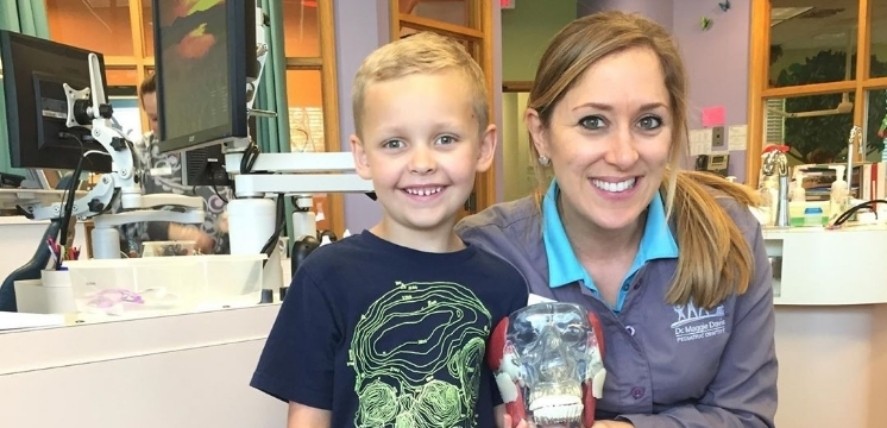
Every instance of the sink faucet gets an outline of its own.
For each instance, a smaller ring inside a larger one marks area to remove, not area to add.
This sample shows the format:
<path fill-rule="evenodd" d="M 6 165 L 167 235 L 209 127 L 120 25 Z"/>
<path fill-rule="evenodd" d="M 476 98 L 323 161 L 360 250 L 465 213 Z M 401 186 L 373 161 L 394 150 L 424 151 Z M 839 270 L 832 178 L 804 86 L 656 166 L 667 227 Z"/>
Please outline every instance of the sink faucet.
<path fill-rule="evenodd" d="M 774 176 L 778 178 L 778 194 L 775 206 L 770 208 L 776 210 L 774 227 L 789 227 L 788 194 L 789 183 L 788 174 L 788 164 L 787 157 L 784 151 L 778 148 L 774 148 L 769 151 L 764 153 L 763 158 L 762 171 L 763 175 L 769 177 Z"/>

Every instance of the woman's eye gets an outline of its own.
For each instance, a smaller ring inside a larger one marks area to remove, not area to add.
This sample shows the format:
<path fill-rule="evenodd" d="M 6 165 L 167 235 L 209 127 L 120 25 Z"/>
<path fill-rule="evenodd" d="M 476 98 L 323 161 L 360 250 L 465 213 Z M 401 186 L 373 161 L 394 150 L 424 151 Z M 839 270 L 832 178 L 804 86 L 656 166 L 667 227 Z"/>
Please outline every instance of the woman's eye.
<path fill-rule="evenodd" d="M 662 119 L 656 116 L 646 116 L 641 118 L 638 123 L 639 127 L 645 130 L 652 130 L 657 129 L 661 127 L 663 123 Z"/>
<path fill-rule="evenodd" d="M 440 136 L 437 140 L 437 144 L 444 145 L 452 144 L 456 142 L 457 140 L 456 138 L 450 135 L 442 135 L 444 136 Z"/>
<path fill-rule="evenodd" d="M 393 139 L 383 142 L 382 147 L 388 149 L 397 149 L 401 148 L 405 146 L 405 144 L 402 140 L 396 139 Z"/>
<path fill-rule="evenodd" d="M 604 122 L 602 118 L 598 116 L 588 116 L 583 118 L 579 120 L 579 125 L 587 129 L 598 129 L 604 126 Z"/>

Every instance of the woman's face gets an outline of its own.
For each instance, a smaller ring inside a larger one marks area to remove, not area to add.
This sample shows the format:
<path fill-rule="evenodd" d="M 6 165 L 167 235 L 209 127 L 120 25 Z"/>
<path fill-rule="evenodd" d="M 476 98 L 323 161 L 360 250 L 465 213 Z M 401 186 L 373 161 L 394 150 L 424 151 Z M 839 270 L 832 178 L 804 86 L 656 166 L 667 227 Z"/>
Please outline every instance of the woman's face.
<path fill-rule="evenodd" d="M 613 231 L 632 227 L 639 223 L 639 219 L 662 182 L 669 155 L 673 128 L 671 107 L 660 62 L 651 48 L 637 47 L 609 55 L 590 66 L 554 108 L 548 127 L 544 127 L 535 111 L 528 110 L 527 122 L 538 153 L 551 159 L 553 171 L 561 191 L 560 204 L 565 225 L 578 225 L 602 231 Z"/>

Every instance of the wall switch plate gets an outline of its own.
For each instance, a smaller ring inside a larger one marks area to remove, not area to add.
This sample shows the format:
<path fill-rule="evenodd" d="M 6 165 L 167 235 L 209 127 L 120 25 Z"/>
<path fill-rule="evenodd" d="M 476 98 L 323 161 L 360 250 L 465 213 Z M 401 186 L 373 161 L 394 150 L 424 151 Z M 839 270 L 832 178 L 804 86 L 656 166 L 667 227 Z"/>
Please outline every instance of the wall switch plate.
<path fill-rule="evenodd" d="M 721 149 L 725 150 L 728 148 L 725 146 L 724 135 L 724 126 L 717 126 L 712 128 L 712 138 L 711 145 L 713 150 L 717 149 Z"/>

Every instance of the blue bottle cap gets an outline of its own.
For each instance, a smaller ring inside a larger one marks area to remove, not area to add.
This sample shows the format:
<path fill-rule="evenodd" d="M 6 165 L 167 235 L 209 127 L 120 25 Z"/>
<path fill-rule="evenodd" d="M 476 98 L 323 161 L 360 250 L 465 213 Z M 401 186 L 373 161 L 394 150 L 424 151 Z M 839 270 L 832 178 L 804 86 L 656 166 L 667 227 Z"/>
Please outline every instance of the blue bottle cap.
<path fill-rule="evenodd" d="M 804 210 L 805 215 L 810 214 L 822 214 L 823 212 L 821 208 L 817 206 L 813 206 L 815 207 L 809 207 L 805 208 L 805 212 Z"/>

